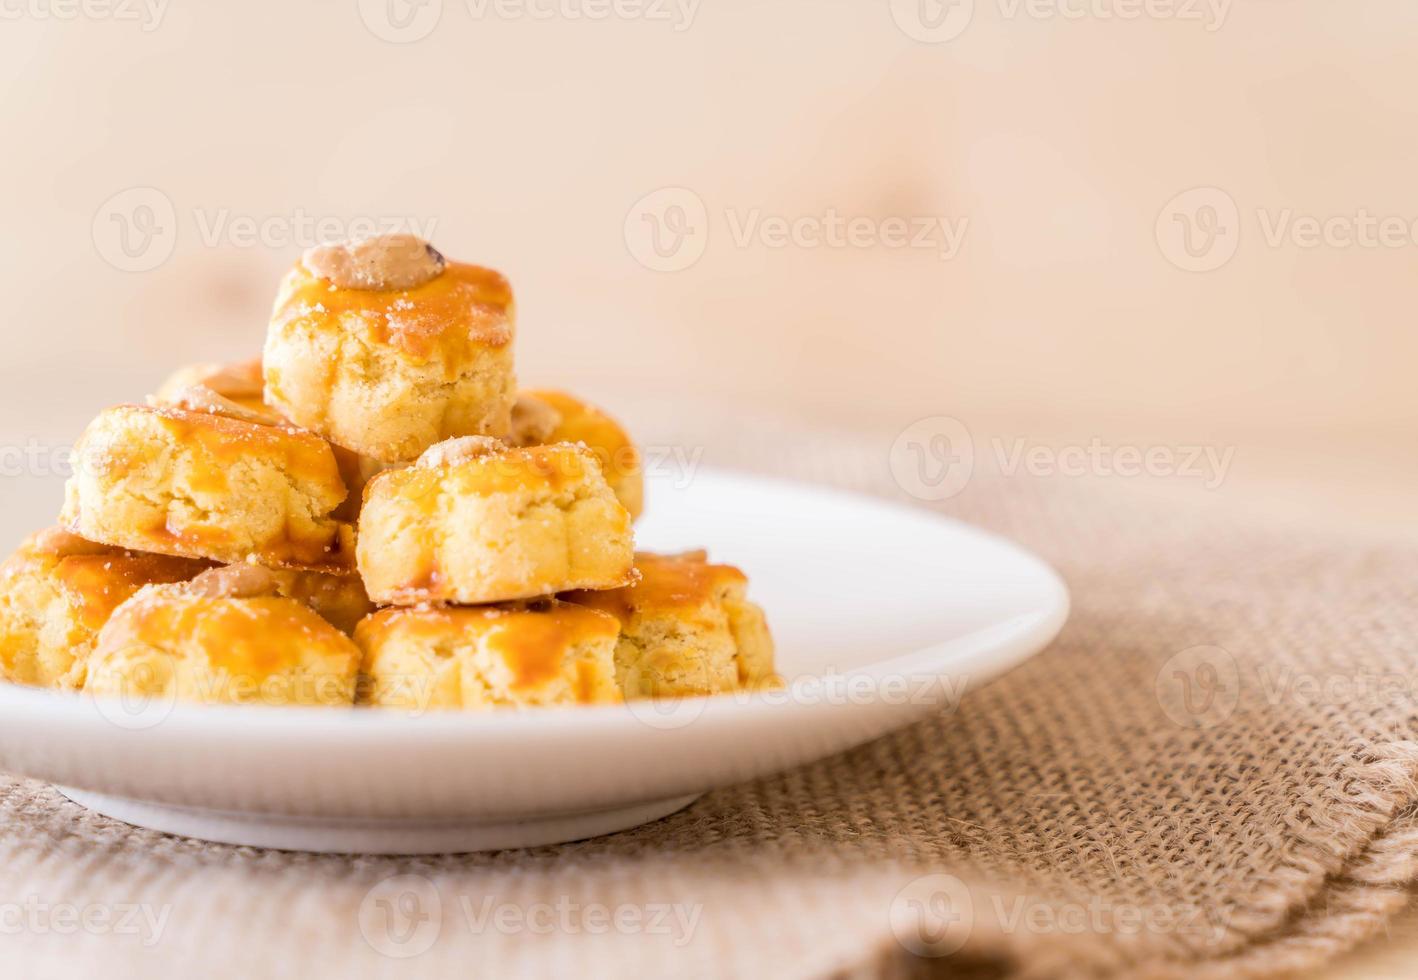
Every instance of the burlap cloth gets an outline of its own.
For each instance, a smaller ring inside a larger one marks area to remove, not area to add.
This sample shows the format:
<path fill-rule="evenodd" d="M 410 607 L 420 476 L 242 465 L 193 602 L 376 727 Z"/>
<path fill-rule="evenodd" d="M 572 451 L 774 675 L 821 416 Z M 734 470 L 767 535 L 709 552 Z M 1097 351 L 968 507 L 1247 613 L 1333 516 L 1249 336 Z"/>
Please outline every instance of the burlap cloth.
<path fill-rule="evenodd" d="M 932 973 L 975 976 L 1260 976 L 1317 963 L 1373 933 L 1403 904 L 1418 849 L 1418 701 L 1412 680 L 1418 647 L 1418 551 L 1273 525 L 1200 489 L 1154 489 L 1136 480 L 1003 478 L 981 471 L 962 494 L 935 507 L 1016 539 L 1054 563 L 1073 590 L 1073 617 L 1053 648 L 946 714 L 817 765 L 714 793 L 668 820 L 606 839 L 529 851 L 427 859 L 347 859 L 205 845 L 130 828 L 78 809 L 41 784 L 5 778 L 0 789 L 0 974 L 16 977 L 291 976 L 816 976 Z M 714 448 L 707 461 L 773 470 L 909 500 L 889 477 L 889 441 L 816 440 L 786 452 L 767 439 Z M 141 904 L 166 919 L 161 930 L 24 926 L 12 906 Z"/>

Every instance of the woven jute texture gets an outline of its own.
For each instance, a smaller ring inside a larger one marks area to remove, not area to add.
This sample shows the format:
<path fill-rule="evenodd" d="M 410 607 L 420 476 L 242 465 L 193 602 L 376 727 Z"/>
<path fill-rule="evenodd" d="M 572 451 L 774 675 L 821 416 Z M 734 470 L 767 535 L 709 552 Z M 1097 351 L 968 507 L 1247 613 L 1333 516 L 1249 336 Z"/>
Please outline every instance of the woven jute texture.
<path fill-rule="evenodd" d="M 1418 871 L 1418 674 L 1418 551 L 1270 523 L 1200 488 L 1155 489 L 1137 480 L 1010 478 L 980 472 L 959 495 L 930 506 L 1013 538 L 1048 559 L 1068 581 L 1075 607 L 1061 638 L 1045 653 L 938 716 L 845 754 L 775 777 L 711 793 L 682 813 L 632 832 L 573 845 L 485 855 L 397 859 L 297 855 L 202 844 L 139 830 L 87 813 L 34 781 L 0 781 L 0 974 L 17 977 L 744 976 L 1263 976 L 1316 964 L 1383 928 Z M 711 459 L 913 501 L 890 476 L 889 443 L 825 440 L 785 454 L 763 438 L 713 452 Z M 34 906 L 142 908 L 127 929 L 34 924 Z M 846 602 L 858 570 L 842 569 Z"/>

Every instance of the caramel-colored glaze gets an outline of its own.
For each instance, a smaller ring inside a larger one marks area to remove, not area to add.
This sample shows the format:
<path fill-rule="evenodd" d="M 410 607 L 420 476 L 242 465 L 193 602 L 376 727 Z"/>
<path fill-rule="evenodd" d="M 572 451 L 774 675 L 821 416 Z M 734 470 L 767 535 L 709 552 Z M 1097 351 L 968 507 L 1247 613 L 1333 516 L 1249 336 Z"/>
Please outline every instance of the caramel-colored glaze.
<path fill-rule="evenodd" d="M 573 611 L 553 610 L 543 613 L 515 613 L 504 616 L 488 634 L 487 645 L 490 650 L 500 655 L 513 678 L 511 686 L 514 690 L 539 687 L 556 678 L 561 672 L 566 655 L 577 641 L 578 630 L 585 634 L 584 623 Z"/>
<path fill-rule="evenodd" d="M 206 567 L 204 563 L 193 560 L 156 555 L 140 555 L 131 553 L 108 557 L 75 557 L 60 559 L 54 570 L 55 576 L 74 604 L 82 626 L 95 631 L 101 629 L 116 609 L 146 585 L 179 583 L 189 580 Z"/>
<path fill-rule="evenodd" d="M 547 442 L 583 443 L 597 458 L 607 479 L 618 488 L 629 478 L 637 476 L 643 468 L 639 451 L 624 428 L 614 419 L 599 409 L 567 393 L 553 390 L 528 390 L 523 395 L 541 401 L 555 410 L 560 419 Z M 633 517 L 639 517 L 639 495 L 630 508 Z"/>
<path fill-rule="evenodd" d="M 172 443 L 157 441 L 143 447 L 133 442 L 98 446 L 89 445 L 87 436 L 78 449 L 82 465 L 112 479 L 122 479 L 132 471 L 154 464 L 171 443 L 192 448 L 194 465 L 188 475 L 194 491 L 221 495 L 232 492 L 226 468 L 253 455 L 277 459 L 282 470 L 295 479 L 338 488 L 345 487 L 331 445 L 308 431 L 284 425 L 261 425 L 213 414 L 159 406 L 123 405 L 109 412 L 144 414 L 156 419 Z M 318 568 L 349 569 L 355 560 L 353 530 L 341 524 L 332 543 L 329 532 L 319 529 L 305 533 L 288 523 L 281 538 L 262 543 L 257 556 L 263 563 Z M 218 525 L 189 524 L 180 532 L 165 522 L 141 529 L 147 550 L 168 554 L 219 554 L 233 547 L 233 535 Z"/>
<path fill-rule="evenodd" d="M 100 654 L 108 650 L 120 650 L 129 645 L 144 645 L 166 650 L 178 646 L 202 651 L 213 669 L 255 684 L 287 673 L 304 653 L 344 653 L 349 640 L 307 607 L 292 599 L 265 597 L 236 600 L 156 595 L 135 600 L 120 611 L 103 635 Z"/>
<path fill-rule="evenodd" d="M 17 575 L 33 572 L 50 577 L 66 595 L 80 625 L 95 632 L 102 628 L 118 607 L 146 585 L 184 583 L 211 566 L 202 560 L 135 552 L 88 541 L 55 527 L 33 535 L 0 569 L 0 587 Z"/>
<path fill-rule="evenodd" d="M 497 271 L 469 264 L 449 263 L 443 274 L 422 285 L 408 290 L 343 289 L 317 277 L 298 262 L 283 284 L 271 320 L 277 328 L 301 319 L 318 328 L 326 324 L 347 324 L 351 315 L 358 319 L 371 342 L 390 347 L 417 363 L 439 359 L 448 369 L 450 378 L 463 373 L 473 346 L 502 347 L 513 340 L 514 299 L 509 281 Z"/>
<path fill-rule="evenodd" d="M 358 644 L 366 650 L 378 649 L 393 636 L 420 641 L 432 648 L 446 649 L 452 644 L 475 642 L 476 637 L 482 636 L 487 650 L 500 656 L 512 676 L 512 690 L 536 689 L 559 677 L 565 668 L 567 655 L 578 645 L 616 638 L 618 631 L 614 620 L 594 610 L 558 603 L 535 607 L 427 607 L 382 610 L 362 622 L 355 633 Z M 578 664 L 573 686 L 579 701 L 595 701 L 599 678 L 592 667 Z"/>
<path fill-rule="evenodd" d="M 377 475 L 366 487 L 366 505 L 373 496 L 396 497 L 422 514 L 434 514 L 440 494 L 491 496 L 497 494 L 547 491 L 555 493 L 585 480 L 590 469 L 598 465 L 593 454 L 580 447 L 567 444 L 555 444 L 524 449 L 510 449 L 501 453 L 456 461 L 442 466 L 417 465 L 388 470 Z"/>
<path fill-rule="evenodd" d="M 617 589 L 594 591 L 583 590 L 564 594 L 561 599 L 613 615 L 623 624 L 629 623 L 637 613 L 649 611 L 697 609 L 722 597 L 723 593 L 735 584 L 744 585 L 748 580 L 742 571 L 732 566 L 711 564 L 700 555 L 672 556 L 638 553 L 634 563 L 640 579 L 633 584 Z"/>
<path fill-rule="evenodd" d="M 214 492 L 226 492 L 228 484 L 224 468 L 253 454 L 279 458 L 284 469 L 296 478 L 343 485 L 335 458 L 328 443 L 308 431 L 285 425 L 262 425 L 204 412 L 194 412 L 167 406 L 147 406 L 131 404 L 109 409 L 114 413 L 146 414 L 155 418 L 175 443 L 198 448 L 211 465 L 194 474 L 193 479 Z M 166 447 L 158 444 L 144 450 L 132 445 L 102 447 L 102 451 L 85 453 L 86 445 L 80 446 L 82 464 L 93 467 L 95 472 L 122 478 L 132 470 L 153 463 Z"/>
<path fill-rule="evenodd" d="M 411 521 L 435 519 L 444 495 L 481 496 L 516 493 L 559 493 L 586 480 L 588 471 L 599 465 L 590 451 L 572 444 L 554 444 L 523 449 L 510 449 L 502 453 L 463 460 L 440 466 L 416 465 L 387 470 L 374 477 L 365 489 L 365 507 L 377 498 L 395 500 Z M 411 601 L 441 592 L 440 570 L 435 547 L 425 551 L 424 560 L 403 570 L 401 594 Z"/>

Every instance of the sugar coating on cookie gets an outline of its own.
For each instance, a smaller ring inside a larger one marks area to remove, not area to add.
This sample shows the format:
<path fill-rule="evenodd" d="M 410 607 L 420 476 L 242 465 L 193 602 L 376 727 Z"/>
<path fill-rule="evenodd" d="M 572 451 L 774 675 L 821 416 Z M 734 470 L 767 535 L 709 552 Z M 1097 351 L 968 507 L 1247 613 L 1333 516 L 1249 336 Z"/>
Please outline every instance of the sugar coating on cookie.
<path fill-rule="evenodd" d="M 348 566 L 352 531 L 331 516 L 348 495 L 330 446 L 314 434 L 286 426 L 262 425 L 214 414 L 166 407 L 121 406 L 103 412 L 89 427 L 76 448 L 75 468 L 66 488 L 66 501 L 60 523 L 83 537 L 123 548 L 226 562 L 315 567 Z"/>
<path fill-rule="evenodd" d="M 85 665 L 98 634 L 115 609 L 146 585 L 188 581 L 209 566 L 205 562 L 159 555 L 135 553 L 87 541 L 59 528 L 52 528 L 30 537 L 0 568 L 0 678 L 15 683 L 70 689 L 82 686 Z"/>
<path fill-rule="evenodd" d="M 89 661 L 85 689 L 89 694 L 147 700 L 164 698 L 203 703 L 334 706 L 351 705 L 355 695 L 360 654 L 352 640 L 299 601 L 278 596 L 218 597 L 196 594 L 182 585 L 147 587 L 117 609 L 101 632 Z"/>
<path fill-rule="evenodd" d="M 354 636 L 363 653 L 362 701 L 372 705 L 420 711 L 446 709 L 481 710 L 496 708 L 615 703 L 621 699 L 615 677 L 614 654 L 619 627 L 613 617 L 585 608 L 549 600 L 525 606 L 468 608 L 428 607 L 382 610 L 360 624 Z"/>
<path fill-rule="evenodd" d="M 704 551 L 678 555 L 637 554 L 635 563 L 640 579 L 633 585 L 609 591 L 567 593 L 562 599 L 615 616 L 622 626 L 616 653 L 617 679 L 627 699 L 715 694 L 759 687 L 775 682 L 773 643 L 762 608 L 746 599 L 747 577 L 736 567 L 709 563 Z"/>
<path fill-rule="evenodd" d="M 291 420 L 343 447 L 388 464 L 409 461 L 440 440 L 463 435 L 506 435 L 515 391 L 513 352 L 515 313 L 511 286 L 499 272 L 450 261 L 406 268 L 398 262 L 381 272 L 379 264 L 391 255 L 409 257 L 408 249 L 372 250 L 357 242 L 308 253 L 285 279 L 275 305 L 264 354 L 265 399 Z"/>
<path fill-rule="evenodd" d="M 640 453 L 626 431 L 617 421 L 601 410 L 568 393 L 551 390 L 531 390 L 521 392 L 513 408 L 510 441 L 520 447 L 560 442 L 583 444 L 595 454 L 606 478 L 618 498 L 635 520 L 642 514 L 644 505 L 644 475 Z"/>
<path fill-rule="evenodd" d="M 377 603 L 399 605 L 434 603 L 481 604 L 533 598 L 571 589 L 616 588 L 633 580 L 633 537 L 630 517 L 606 483 L 595 455 L 580 445 L 560 444 L 518 449 L 460 440 L 455 444 L 436 447 L 416 464 L 380 473 L 367 487 L 360 525 L 357 560 L 370 596 Z"/>

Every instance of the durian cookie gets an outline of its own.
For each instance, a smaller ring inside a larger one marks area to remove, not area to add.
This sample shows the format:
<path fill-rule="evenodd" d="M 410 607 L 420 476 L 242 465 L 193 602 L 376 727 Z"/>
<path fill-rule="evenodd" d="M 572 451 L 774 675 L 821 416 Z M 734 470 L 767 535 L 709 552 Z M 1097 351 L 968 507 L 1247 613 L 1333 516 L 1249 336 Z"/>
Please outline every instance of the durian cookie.
<path fill-rule="evenodd" d="M 283 282 L 275 305 L 264 353 L 265 400 L 294 422 L 352 451 L 384 463 L 408 462 L 439 441 L 465 435 L 505 436 L 516 391 L 513 366 L 514 303 L 510 285 L 500 273 L 477 266 L 447 261 L 427 243 L 411 235 L 388 235 L 313 248 L 307 252 Z"/>
<path fill-rule="evenodd" d="M 352 706 L 356 692 L 360 653 L 354 642 L 302 602 L 276 594 L 274 587 L 250 588 L 238 581 L 227 581 L 227 588 L 216 587 L 219 578 L 204 583 L 146 587 L 117 609 L 100 634 L 88 664 L 85 691 L 100 696 L 230 704 Z"/>
<path fill-rule="evenodd" d="M 549 390 L 522 391 L 513 408 L 511 442 L 522 447 L 562 442 L 583 444 L 595 454 L 612 489 L 634 520 L 642 514 L 644 505 L 644 475 L 640 452 L 623 427 L 603 411 L 565 392 Z"/>
<path fill-rule="evenodd" d="M 210 566 L 205 562 L 154 554 L 141 554 L 84 540 L 58 527 L 34 534 L 0 567 L 0 678 L 22 684 L 68 688 L 82 687 L 84 665 L 98 634 L 116 608 L 146 585 L 185 582 Z"/>
<path fill-rule="evenodd" d="M 433 602 L 473 605 L 533 598 L 571 589 L 615 588 L 633 581 L 633 539 L 630 516 L 607 485 L 595 456 L 586 448 L 568 443 L 517 449 L 487 438 L 469 437 L 440 444 L 423 455 L 416 464 L 379 473 L 366 488 L 358 545 L 359 568 L 372 599 L 379 604 L 410 605 Z"/>
<path fill-rule="evenodd" d="M 66 487 L 66 502 L 60 523 L 84 538 L 124 548 L 231 563 L 252 562 L 270 566 L 347 567 L 352 557 L 352 530 L 333 516 L 348 494 L 329 444 L 311 433 L 284 425 L 268 425 L 240 416 L 162 406 L 127 405 L 106 410 L 89 427 L 76 448 L 75 470 Z"/>
<path fill-rule="evenodd" d="M 366 619 L 356 630 L 355 639 L 363 652 L 363 700 L 369 704 L 415 710 L 436 709 L 484 710 L 493 708 L 612 703 L 622 700 L 615 680 L 614 655 L 619 626 L 613 617 L 577 606 L 546 600 L 524 605 L 481 607 L 425 607 L 383 610 Z"/>
<path fill-rule="evenodd" d="M 676 555 L 637 554 L 638 582 L 619 590 L 568 592 L 562 599 L 613 615 L 622 625 L 616 652 L 616 676 L 627 699 L 712 694 L 762 687 L 776 682 L 773 643 L 763 610 L 746 598 L 748 579 L 737 567 L 709 563 L 703 551 Z"/>

